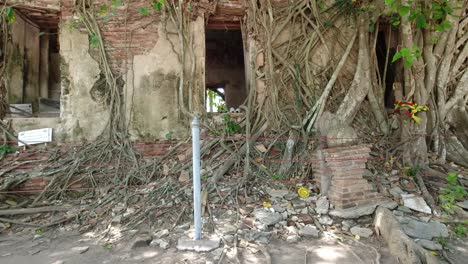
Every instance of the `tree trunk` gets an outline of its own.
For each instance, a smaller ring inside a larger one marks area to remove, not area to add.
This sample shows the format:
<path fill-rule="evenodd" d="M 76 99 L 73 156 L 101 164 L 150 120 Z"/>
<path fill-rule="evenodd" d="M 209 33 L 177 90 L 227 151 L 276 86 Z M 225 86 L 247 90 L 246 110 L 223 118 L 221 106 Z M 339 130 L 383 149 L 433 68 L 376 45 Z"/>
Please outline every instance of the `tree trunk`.
<path fill-rule="evenodd" d="M 370 58 L 369 53 L 369 41 L 368 18 L 365 14 L 358 18 L 359 34 L 359 47 L 358 62 L 353 82 L 348 92 L 336 113 L 336 117 L 344 124 L 348 125 L 351 124 L 356 114 L 359 110 L 360 105 L 367 95 L 371 86 Z"/>

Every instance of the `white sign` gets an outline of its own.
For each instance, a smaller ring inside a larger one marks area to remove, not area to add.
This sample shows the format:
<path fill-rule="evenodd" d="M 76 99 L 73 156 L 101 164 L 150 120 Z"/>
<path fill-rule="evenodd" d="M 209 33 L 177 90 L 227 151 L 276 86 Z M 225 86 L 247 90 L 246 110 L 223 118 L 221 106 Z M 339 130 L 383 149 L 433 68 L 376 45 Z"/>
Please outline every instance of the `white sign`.
<path fill-rule="evenodd" d="M 19 132 L 18 136 L 18 140 L 22 142 L 17 143 L 20 146 L 24 146 L 23 142 L 29 145 L 45 143 L 53 141 L 52 140 L 52 128 L 46 128 L 42 129 L 39 129 L 20 132 Z"/>
<path fill-rule="evenodd" d="M 32 115 L 32 104 L 10 104 L 10 112 L 12 115 L 12 117 L 20 117 L 26 115 Z"/>

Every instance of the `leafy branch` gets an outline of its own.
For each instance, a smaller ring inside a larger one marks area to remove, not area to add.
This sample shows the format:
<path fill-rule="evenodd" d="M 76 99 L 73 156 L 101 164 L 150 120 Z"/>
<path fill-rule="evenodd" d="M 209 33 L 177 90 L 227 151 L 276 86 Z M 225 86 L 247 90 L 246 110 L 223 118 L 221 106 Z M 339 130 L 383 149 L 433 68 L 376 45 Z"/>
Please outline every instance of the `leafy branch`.
<path fill-rule="evenodd" d="M 395 62 L 400 59 L 403 59 L 404 62 L 404 66 L 408 68 L 412 67 L 412 66 L 414 62 L 417 58 L 421 58 L 421 48 L 415 45 L 411 48 L 412 49 L 404 48 L 400 49 L 394 56 L 391 63 Z"/>

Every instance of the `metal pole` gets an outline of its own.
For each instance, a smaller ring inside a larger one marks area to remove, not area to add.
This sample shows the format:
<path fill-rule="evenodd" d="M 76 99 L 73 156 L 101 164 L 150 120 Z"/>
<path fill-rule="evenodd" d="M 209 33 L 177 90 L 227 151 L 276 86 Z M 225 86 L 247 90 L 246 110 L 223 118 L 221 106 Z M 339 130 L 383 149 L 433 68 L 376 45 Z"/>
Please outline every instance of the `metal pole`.
<path fill-rule="evenodd" d="M 198 117 L 194 117 L 192 121 L 192 149 L 193 159 L 192 157 L 193 165 L 193 191 L 194 221 L 194 225 L 195 229 L 194 238 L 196 240 L 201 240 L 201 223 L 202 225 L 201 216 L 201 191 L 200 168 L 200 132 L 199 128 L 200 124 Z"/>

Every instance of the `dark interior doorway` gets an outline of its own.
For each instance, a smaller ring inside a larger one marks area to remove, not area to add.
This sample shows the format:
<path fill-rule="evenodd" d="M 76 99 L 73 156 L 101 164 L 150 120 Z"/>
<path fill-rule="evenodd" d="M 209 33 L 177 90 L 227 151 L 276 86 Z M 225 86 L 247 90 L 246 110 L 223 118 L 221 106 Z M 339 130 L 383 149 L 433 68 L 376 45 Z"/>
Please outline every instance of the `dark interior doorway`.
<path fill-rule="evenodd" d="M 210 29 L 206 29 L 206 74 L 206 110 L 209 112 L 218 112 L 227 111 L 238 108 L 245 101 L 246 97 L 244 55 L 243 43 L 241 30 L 233 29 L 226 30 Z"/>
<path fill-rule="evenodd" d="M 382 88 L 385 89 L 384 94 L 384 100 L 386 108 L 393 108 L 395 101 L 395 96 L 393 90 L 393 85 L 396 80 L 396 70 L 395 63 L 392 63 L 392 59 L 396 51 L 394 47 L 392 47 L 392 43 L 389 43 L 388 38 L 389 34 L 388 33 L 389 30 L 392 30 L 391 27 L 382 27 L 383 30 L 379 31 L 377 38 L 376 52 L 380 77 L 382 81 Z M 387 51 L 388 53 L 388 62 L 387 59 Z"/>

